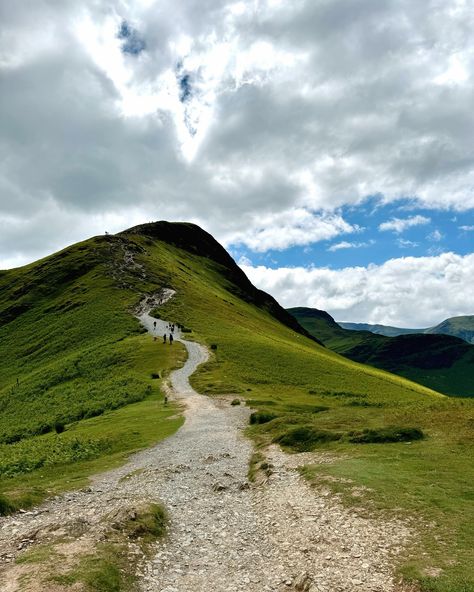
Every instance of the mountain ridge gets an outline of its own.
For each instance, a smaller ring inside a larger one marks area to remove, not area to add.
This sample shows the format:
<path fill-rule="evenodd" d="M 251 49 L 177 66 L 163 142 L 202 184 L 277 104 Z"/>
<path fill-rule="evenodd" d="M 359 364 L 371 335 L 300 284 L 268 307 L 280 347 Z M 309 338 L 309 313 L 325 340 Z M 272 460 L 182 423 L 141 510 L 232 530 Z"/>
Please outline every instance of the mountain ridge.
<path fill-rule="evenodd" d="M 368 331 L 377 334 L 392 337 L 407 334 L 443 334 L 458 337 L 471 344 L 474 344 L 474 315 L 463 315 L 449 318 L 432 327 L 416 329 L 396 327 L 387 325 L 365 323 L 337 322 L 341 327 L 345 329 L 357 331 Z"/>
<path fill-rule="evenodd" d="M 457 337 L 447 334 L 421 333 L 387 336 L 365 331 L 350 330 L 340 326 L 327 312 L 305 307 L 287 309 L 310 331 L 321 339 L 327 347 L 355 361 L 381 368 L 408 378 L 452 396 L 474 396 L 474 346 Z"/>

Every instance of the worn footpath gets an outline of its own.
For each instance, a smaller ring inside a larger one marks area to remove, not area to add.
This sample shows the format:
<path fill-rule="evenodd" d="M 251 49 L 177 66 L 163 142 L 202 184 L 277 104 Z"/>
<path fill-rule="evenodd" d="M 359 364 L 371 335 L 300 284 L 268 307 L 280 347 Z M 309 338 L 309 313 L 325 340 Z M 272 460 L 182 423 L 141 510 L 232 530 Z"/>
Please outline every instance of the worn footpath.
<path fill-rule="evenodd" d="M 167 508 L 170 519 L 169 534 L 155 545 L 152 556 L 138 562 L 138 586 L 144 592 L 255 592 L 293 590 L 317 592 L 389 592 L 398 589 L 393 577 L 393 562 L 411 535 L 406 525 L 397 519 L 367 518 L 344 506 L 328 491 L 310 488 L 296 470 L 299 464 L 332 462 L 331 455 L 322 453 L 286 455 L 274 446 L 267 450 L 268 462 L 274 467 L 265 482 L 255 485 L 247 483 L 247 474 L 252 445 L 241 433 L 247 423 L 249 410 L 243 406 L 231 406 L 226 399 L 215 400 L 199 395 L 190 387 L 188 377 L 207 357 L 207 351 L 199 344 L 182 340 L 188 350 L 188 359 L 184 367 L 172 373 L 170 395 L 186 403 L 185 424 L 175 435 L 149 449 L 132 456 L 125 466 L 96 477 L 90 488 L 54 498 L 34 511 L 0 519 L 0 592 L 11 592 L 42 589 L 25 587 L 14 559 L 27 548 L 65 533 L 74 532 L 78 545 L 92 546 L 103 537 L 108 527 L 107 518 L 126 506 L 143 501 L 159 501 Z M 168 324 L 152 318 L 144 307 L 139 317 L 151 333 L 162 336 Z"/>

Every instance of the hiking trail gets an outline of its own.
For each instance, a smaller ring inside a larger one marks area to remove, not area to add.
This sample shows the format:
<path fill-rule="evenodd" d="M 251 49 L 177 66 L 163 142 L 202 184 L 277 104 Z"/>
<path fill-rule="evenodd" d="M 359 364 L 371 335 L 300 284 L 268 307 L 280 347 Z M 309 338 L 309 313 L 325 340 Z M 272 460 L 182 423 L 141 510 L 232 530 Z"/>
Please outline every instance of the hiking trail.
<path fill-rule="evenodd" d="M 393 562 L 412 534 L 405 522 L 390 518 L 368 518 L 342 504 L 329 490 L 311 488 L 296 470 L 300 464 L 332 463 L 334 456 L 321 452 L 287 455 L 274 446 L 265 451 L 273 471 L 265 482 L 257 486 L 248 482 L 247 473 L 253 444 L 242 435 L 250 412 L 245 406 L 232 406 L 227 398 L 210 398 L 197 394 L 189 384 L 189 377 L 208 357 L 208 351 L 200 344 L 184 340 L 176 329 L 174 338 L 185 345 L 189 356 L 183 367 L 171 373 L 169 396 L 185 404 L 185 423 L 174 435 L 152 447 L 131 456 L 125 465 L 94 477 L 90 487 L 54 498 L 34 510 L 0 518 L 0 592 L 44 591 L 44 583 L 23 579 L 30 566 L 16 565 L 15 560 L 26 548 L 66 536 L 75 538 L 62 552 L 74 554 L 89 549 L 104 539 L 111 517 L 125 507 L 145 501 L 156 501 L 165 505 L 170 518 L 169 533 L 155 544 L 152 558 L 140 560 L 138 569 L 139 589 L 143 592 L 278 592 L 293 590 L 316 592 L 388 592 L 400 590 L 393 578 Z M 165 296 L 143 304 L 136 313 L 149 332 L 161 339 L 167 324 L 148 313 Z M 70 589 L 49 582 L 49 592 Z"/>

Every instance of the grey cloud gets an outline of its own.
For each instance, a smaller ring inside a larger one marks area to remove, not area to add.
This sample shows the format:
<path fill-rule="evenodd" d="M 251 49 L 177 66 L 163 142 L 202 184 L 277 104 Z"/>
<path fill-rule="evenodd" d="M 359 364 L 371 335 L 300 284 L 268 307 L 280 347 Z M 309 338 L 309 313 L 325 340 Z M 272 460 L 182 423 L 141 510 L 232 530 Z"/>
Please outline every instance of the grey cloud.
<path fill-rule="evenodd" d="M 59 230 L 72 214 L 84 221 L 79 225 L 87 235 L 87 216 L 116 214 L 125 224 L 130 207 L 146 216 L 191 219 L 201 223 L 227 245 L 235 237 L 258 237 L 262 217 L 271 225 L 260 247 L 278 243 L 282 220 L 292 220 L 287 233 L 297 241 L 303 240 L 291 213 L 298 209 L 309 212 L 308 229 L 343 204 L 356 203 L 368 195 L 380 194 L 386 201 L 408 195 L 434 207 L 474 208 L 474 155 L 471 148 L 474 127 L 472 79 L 453 84 L 435 82 L 454 54 L 473 66 L 472 18 L 462 6 L 457 13 L 433 0 L 423 3 L 394 0 L 331 0 L 284 3 L 281 9 L 255 11 L 251 2 L 247 14 L 230 18 L 227 1 L 158 2 L 145 9 L 130 1 L 53 2 L 44 0 L 17 4 L 4 11 L 0 41 L 0 75 L 2 79 L 0 154 L 0 217 L 30 218 L 31 256 L 53 246 L 40 230 L 44 204 L 53 204 L 58 246 L 68 239 Z M 73 35 L 73 24 L 85 13 L 97 21 L 110 16 L 134 24 L 147 50 L 126 58 L 131 88 L 154 92 L 164 71 L 175 72 L 180 60 L 189 59 L 182 72 L 205 84 L 206 71 L 199 60 L 216 43 L 231 43 L 234 51 L 212 94 L 212 122 L 193 162 L 187 162 L 180 153 L 173 115 L 159 107 L 144 117 L 124 117 L 119 106 L 120 90 Z M 296 58 L 290 65 L 275 62 L 269 70 L 251 71 L 239 81 L 236 73 L 238 57 L 260 40 Z M 22 240 L 20 225 L 1 246 L 3 254 L 14 254 Z M 179 55 L 173 45 L 183 33 L 191 38 L 189 55 Z M 345 233 L 343 223 L 334 222 L 335 235 Z"/>

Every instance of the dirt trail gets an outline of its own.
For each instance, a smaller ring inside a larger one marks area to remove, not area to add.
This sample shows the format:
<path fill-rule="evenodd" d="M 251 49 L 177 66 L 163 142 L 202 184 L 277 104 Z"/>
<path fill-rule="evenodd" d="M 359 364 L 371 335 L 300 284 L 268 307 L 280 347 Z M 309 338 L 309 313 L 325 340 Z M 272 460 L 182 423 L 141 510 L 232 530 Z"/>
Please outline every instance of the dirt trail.
<path fill-rule="evenodd" d="M 307 485 L 296 470 L 299 463 L 331 462 L 331 456 L 319 453 L 287 456 L 274 447 L 268 451 L 269 460 L 275 467 L 264 485 L 252 486 L 247 481 L 248 462 L 252 451 L 251 443 L 242 436 L 242 429 L 248 421 L 248 409 L 198 395 L 190 386 L 188 379 L 197 366 L 207 359 L 207 351 L 200 344 L 184 341 L 177 331 L 174 338 L 183 341 L 189 356 L 185 366 L 171 374 L 172 395 L 186 403 L 186 423 L 176 434 L 155 446 L 133 456 L 123 467 L 98 476 L 90 488 L 53 499 L 34 511 L 0 519 L 0 592 L 26 591 L 15 577 L 14 558 L 30 545 L 64 533 L 76 532 L 79 543 L 93 544 L 102 538 L 108 525 L 105 518 L 124 506 L 145 500 L 162 502 L 168 510 L 171 520 L 169 534 L 164 541 L 157 543 L 154 556 L 139 566 L 139 587 L 144 592 L 278 592 L 292 589 L 315 592 L 389 592 L 396 589 L 392 576 L 392 562 L 410 534 L 406 526 L 397 520 L 366 519 L 345 508 L 328 492 L 316 492 Z M 138 317 L 150 332 L 162 336 L 168 324 L 149 316 L 145 306 Z"/>

